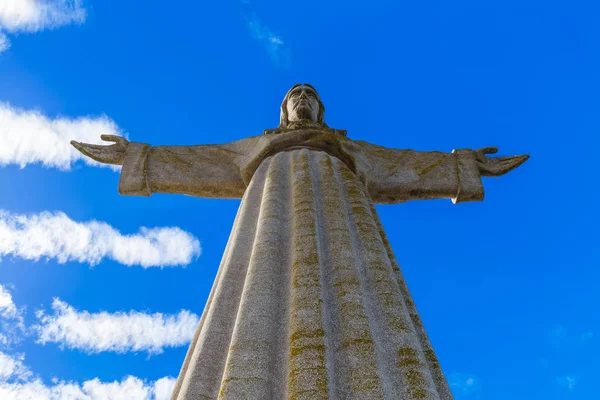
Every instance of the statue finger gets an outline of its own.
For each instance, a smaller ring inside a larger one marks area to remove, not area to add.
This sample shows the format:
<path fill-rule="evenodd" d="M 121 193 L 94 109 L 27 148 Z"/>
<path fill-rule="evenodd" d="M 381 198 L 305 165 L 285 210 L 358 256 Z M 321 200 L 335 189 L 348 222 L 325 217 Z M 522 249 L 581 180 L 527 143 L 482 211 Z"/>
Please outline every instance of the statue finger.
<path fill-rule="evenodd" d="M 83 154 L 97 161 L 102 161 L 103 157 L 106 152 L 106 146 L 93 145 L 91 144 L 77 143 L 74 147 Z"/>
<path fill-rule="evenodd" d="M 101 152 L 111 147 L 112 146 L 104 145 L 100 145 L 84 143 L 80 143 L 81 146 L 85 149 L 87 149 L 91 151 Z"/>
<path fill-rule="evenodd" d="M 78 142 L 74 140 L 72 140 L 71 139 L 70 144 L 74 147 L 79 151 L 82 151 L 82 147 L 81 143 Z"/>
<path fill-rule="evenodd" d="M 478 161 L 483 162 L 488 162 L 489 160 L 490 159 L 485 157 L 486 154 L 493 154 L 497 152 L 499 148 L 495 147 L 483 147 L 485 148 L 480 148 L 475 150 L 475 156 Z"/>
<path fill-rule="evenodd" d="M 522 155 L 524 156 L 519 156 L 509 157 L 503 158 L 500 162 L 501 169 L 505 172 L 504 173 L 508 172 L 518 167 L 528 160 L 529 159 L 529 155 Z"/>
<path fill-rule="evenodd" d="M 483 154 L 494 154 L 498 152 L 498 148 L 496 147 L 484 147 L 486 148 L 482 148 L 481 150 Z"/>
<path fill-rule="evenodd" d="M 83 143 L 73 140 L 69 143 L 75 148 L 82 153 L 87 156 L 94 158 L 99 151 L 101 147 L 105 147 L 103 146 L 93 145 L 91 144 Z"/>
<path fill-rule="evenodd" d="M 125 140 L 123 137 L 115 135 L 108 135 L 104 134 L 99 137 L 104 141 L 105 141 L 117 143 L 121 143 Z"/>

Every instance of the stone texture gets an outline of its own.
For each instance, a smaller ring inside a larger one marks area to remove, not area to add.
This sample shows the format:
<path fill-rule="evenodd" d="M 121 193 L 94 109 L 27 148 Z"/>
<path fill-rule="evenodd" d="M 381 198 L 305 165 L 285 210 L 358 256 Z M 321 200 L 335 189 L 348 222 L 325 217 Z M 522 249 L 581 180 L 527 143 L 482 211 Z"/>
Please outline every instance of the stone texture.
<path fill-rule="evenodd" d="M 361 181 L 344 163 L 324 152 L 305 149 L 293 149 L 270 156 L 262 162 L 245 193 L 217 278 L 196 337 L 191 344 L 173 399 L 221 398 L 236 399 L 327 399 L 448 399 L 452 397 L 392 254 L 371 201 Z"/>
<path fill-rule="evenodd" d="M 474 152 L 467 149 L 455 151 L 451 153 L 392 149 L 354 140 L 328 130 L 311 128 L 304 129 L 300 128 L 279 133 L 256 136 L 221 145 L 176 146 L 158 146 L 148 149 L 147 145 L 133 142 L 128 146 L 118 189 L 123 194 L 148 196 L 150 192 L 161 193 L 179 193 L 203 197 L 241 198 L 259 166 L 268 157 L 283 151 L 300 148 L 324 152 L 340 160 L 359 178 L 374 203 L 395 203 L 412 200 L 448 198 L 456 202 L 483 200 L 483 188 Z"/>
<path fill-rule="evenodd" d="M 448 198 L 454 202 L 481 201 L 484 195 L 481 176 L 499 176 L 521 165 L 529 156 L 489 157 L 497 148 L 463 149 L 447 153 L 391 149 L 347 138 L 344 130 L 331 129 L 324 122 L 324 105 L 311 85 L 295 85 L 281 103 L 281 125 L 260 135 L 221 145 L 173 146 L 152 146 L 112 136 L 102 137 L 115 145 L 103 146 L 72 142 L 78 150 L 100 162 L 123 165 L 119 185 L 120 194 L 148 196 L 154 192 L 187 194 L 200 197 L 243 198 L 213 287 L 173 392 L 172 400 L 211 399 L 452 399 L 451 393 L 375 209 L 374 203 L 396 203 L 412 200 Z"/>

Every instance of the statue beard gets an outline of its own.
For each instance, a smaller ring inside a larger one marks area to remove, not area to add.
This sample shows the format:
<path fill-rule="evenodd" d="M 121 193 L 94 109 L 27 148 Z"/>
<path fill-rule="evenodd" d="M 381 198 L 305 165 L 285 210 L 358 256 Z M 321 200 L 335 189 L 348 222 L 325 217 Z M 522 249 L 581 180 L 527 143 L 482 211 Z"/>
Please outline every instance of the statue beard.
<path fill-rule="evenodd" d="M 301 121 L 308 121 L 317 122 L 312 120 L 312 111 L 310 107 L 300 105 L 302 106 L 297 107 L 295 111 L 296 113 L 296 117 Z"/>

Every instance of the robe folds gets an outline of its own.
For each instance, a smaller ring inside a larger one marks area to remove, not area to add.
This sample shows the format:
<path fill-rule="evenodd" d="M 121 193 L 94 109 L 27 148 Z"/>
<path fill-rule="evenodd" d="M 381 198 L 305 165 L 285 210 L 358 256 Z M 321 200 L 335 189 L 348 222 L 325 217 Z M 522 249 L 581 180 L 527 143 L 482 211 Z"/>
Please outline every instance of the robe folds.
<path fill-rule="evenodd" d="M 152 146 L 134 142 L 128 145 L 118 190 L 123 194 L 149 195 L 153 192 L 182 193 L 203 197 L 243 198 L 210 295 L 173 392 L 172 399 L 453 399 L 373 204 L 402 202 L 413 199 L 451 198 L 454 202 L 482 200 L 483 188 L 472 150 L 460 150 L 449 153 L 388 149 L 319 129 L 300 129 L 295 131 L 257 136 L 222 145 L 180 146 Z"/>

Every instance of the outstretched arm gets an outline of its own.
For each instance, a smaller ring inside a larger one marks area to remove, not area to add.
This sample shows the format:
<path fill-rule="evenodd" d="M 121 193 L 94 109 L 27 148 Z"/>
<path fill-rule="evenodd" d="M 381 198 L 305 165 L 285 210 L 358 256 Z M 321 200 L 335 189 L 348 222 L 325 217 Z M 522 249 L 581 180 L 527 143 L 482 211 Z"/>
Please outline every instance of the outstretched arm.
<path fill-rule="evenodd" d="M 103 135 L 101 139 L 116 142 L 109 146 L 93 145 L 72 141 L 73 146 L 86 155 L 100 162 L 119 165 L 123 165 L 119 185 L 119 192 L 124 195 L 137 195 L 148 196 L 152 193 L 178 193 L 202 197 L 241 198 L 247 186 L 240 174 L 240 164 L 245 153 L 252 144 L 252 138 L 220 145 L 174 146 L 152 146 L 143 143 L 129 142 L 125 139 L 117 136 Z"/>
<path fill-rule="evenodd" d="M 389 149 L 364 142 L 360 142 L 368 167 L 365 172 L 369 193 L 375 203 L 394 203 L 411 200 L 449 198 L 455 203 L 467 201 L 482 201 L 484 194 L 481 176 L 500 176 L 516 168 L 527 160 L 529 156 L 499 157 L 489 157 L 485 156 L 496 152 L 497 148 L 484 148 L 473 151 L 469 149 L 455 150 L 451 153 L 439 152 L 421 152 L 410 150 Z"/>

